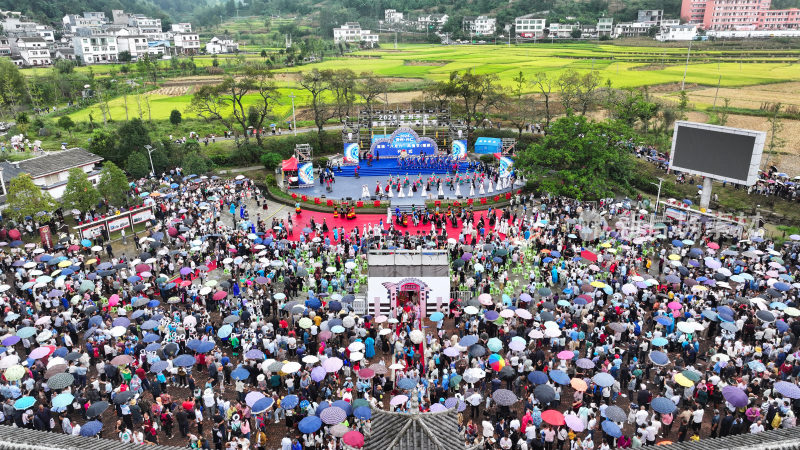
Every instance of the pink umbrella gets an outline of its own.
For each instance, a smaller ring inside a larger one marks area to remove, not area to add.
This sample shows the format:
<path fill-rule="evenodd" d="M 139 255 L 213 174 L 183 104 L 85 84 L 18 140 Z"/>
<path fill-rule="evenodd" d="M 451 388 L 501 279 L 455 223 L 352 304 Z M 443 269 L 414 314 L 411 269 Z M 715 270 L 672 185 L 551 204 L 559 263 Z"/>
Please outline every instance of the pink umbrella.
<path fill-rule="evenodd" d="M 353 430 L 346 433 L 342 438 L 343 442 L 347 445 L 352 447 L 359 448 L 363 447 L 364 443 L 364 437 L 359 431 Z"/>
<path fill-rule="evenodd" d="M 708 248 L 716 250 L 720 248 L 719 244 L 718 244 L 714 242 L 709 242 L 707 246 Z"/>
<path fill-rule="evenodd" d="M 516 315 L 523 319 L 528 320 L 532 319 L 532 315 L 529 311 L 522 309 L 519 308 L 514 311 Z"/>
<path fill-rule="evenodd" d="M 342 368 L 343 364 L 342 360 L 336 357 L 331 357 L 322 362 L 321 366 L 322 365 L 328 373 L 333 373 L 338 371 Z"/>
<path fill-rule="evenodd" d="M 679 303 L 675 301 L 671 301 L 673 302 L 669 302 L 667 306 L 671 309 L 676 311 L 681 309 L 682 307 L 683 306 Z"/>
<path fill-rule="evenodd" d="M 491 297 L 489 294 L 483 293 L 485 294 L 480 294 L 478 298 L 479 301 L 482 305 L 489 306 L 493 304 Z"/>
<path fill-rule="evenodd" d="M 584 431 L 585 427 L 580 417 L 574 414 L 568 414 L 564 416 L 564 420 L 566 424 L 572 431 L 576 432 L 580 432 Z"/>
<path fill-rule="evenodd" d="M 49 355 L 51 352 L 49 347 L 38 347 L 30 352 L 29 357 L 29 358 L 34 359 L 34 360 L 43 358 Z"/>
<path fill-rule="evenodd" d="M 390 400 L 390 405 L 395 406 L 403 404 L 408 401 L 408 397 L 405 395 L 397 395 Z"/>
<path fill-rule="evenodd" d="M 148 264 L 137 264 L 135 267 L 136 272 L 144 272 L 149 271 L 151 270 L 151 266 Z"/>
<path fill-rule="evenodd" d="M 224 299 L 228 295 L 227 292 L 223 291 L 218 291 L 213 294 L 213 299 L 216 300 L 220 300 Z"/>
<path fill-rule="evenodd" d="M 115 306 L 119 303 L 120 299 L 118 295 L 119 294 L 113 294 L 110 298 L 109 296 L 108 302 L 109 306 Z"/>
<path fill-rule="evenodd" d="M 574 354 L 572 351 L 564 350 L 557 354 L 557 357 L 562 360 L 570 360 L 574 358 Z"/>

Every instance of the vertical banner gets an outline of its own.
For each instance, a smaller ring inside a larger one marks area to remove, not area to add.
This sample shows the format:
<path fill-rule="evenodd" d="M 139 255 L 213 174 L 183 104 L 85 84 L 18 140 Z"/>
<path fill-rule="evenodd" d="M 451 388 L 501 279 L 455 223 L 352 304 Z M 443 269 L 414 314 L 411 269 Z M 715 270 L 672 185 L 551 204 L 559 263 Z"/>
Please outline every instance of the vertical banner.
<path fill-rule="evenodd" d="M 358 143 L 345 143 L 344 146 L 344 162 L 349 163 L 358 164 L 360 157 L 360 151 Z"/>
<path fill-rule="evenodd" d="M 45 249 L 52 249 L 52 237 L 50 227 L 47 225 L 40 227 L 39 231 L 41 243 Z"/>
<path fill-rule="evenodd" d="M 466 140 L 454 140 L 452 143 L 452 156 L 458 159 L 463 159 L 467 157 L 467 144 Z"/>
<path fill-rule="evenodd" d="M 500 177 L 510 177 L 514 162 L 510 158 L 506 157 L 500 157 L 499 174 Z"/>
<path fill-rule="evenodd" d="M 299 181 L 301 185 L 310 185 L 314 183 L 314 179 L 313 166 L 311 162 L 305 162 L 298 167 L 298 175 Z"/>

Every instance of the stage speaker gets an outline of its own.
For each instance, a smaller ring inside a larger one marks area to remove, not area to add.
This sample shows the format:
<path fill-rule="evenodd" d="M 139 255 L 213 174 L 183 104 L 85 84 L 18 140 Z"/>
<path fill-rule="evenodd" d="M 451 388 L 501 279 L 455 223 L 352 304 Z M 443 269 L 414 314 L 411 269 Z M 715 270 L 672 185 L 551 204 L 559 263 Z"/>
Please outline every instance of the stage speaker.
<path fill-rule="evenodd" d="M 438 195 L 438 200 L 444 200 L 445 196 L 444 198 L 444 195 Z"/>
<path fill-rule="evenodd" d="M 457 198 L 458 200 L 459 198 L 459 200 L 463 198 L 463 196 L 462 195 L 458 195 Z"/>
<path fill-rule="evenodd" d="M 372 201 L 378 200 L 378 199 L 375 195 L 371 195 L 370 198 L 371 202 Z"/>
<path fill-rule="evenodd" d="M 346 197 L 347 202 L 348 201 L 352 201 L 354 199 L 351 197 Z"/>
<path fill-rule="evenodd" d="M 326 195 L 322 194 L 320 198 L 325 199 L 326 197 Z"/>

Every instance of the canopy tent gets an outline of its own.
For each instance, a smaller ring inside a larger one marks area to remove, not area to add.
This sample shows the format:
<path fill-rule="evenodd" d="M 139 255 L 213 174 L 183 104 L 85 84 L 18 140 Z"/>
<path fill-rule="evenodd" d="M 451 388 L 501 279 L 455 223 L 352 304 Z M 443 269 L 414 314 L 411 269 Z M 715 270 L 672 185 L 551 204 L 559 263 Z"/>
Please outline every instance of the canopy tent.
<path fill-rule="evenodd" d="M 297 171 L 298 169 L 298 161 L 293 155 L 291 158 L 282 161 L 282 171 Z"/>
<path fill-rule="evenodd" d="M 502 140 L 499 138 L 482 137 L 478 137 L 475 143 L 475 153 L 482 154 L 489 154 L 498 153 L 502 151 Z"/>

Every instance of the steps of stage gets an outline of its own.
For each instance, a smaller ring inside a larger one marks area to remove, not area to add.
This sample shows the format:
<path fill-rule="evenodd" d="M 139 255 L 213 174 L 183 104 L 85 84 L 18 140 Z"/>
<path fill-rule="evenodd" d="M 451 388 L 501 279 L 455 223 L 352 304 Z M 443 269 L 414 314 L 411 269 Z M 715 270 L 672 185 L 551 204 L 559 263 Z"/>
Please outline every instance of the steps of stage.
<path fill-rule="evenodd" d="M 396 160 L 381 160 L 373 162 L 372 166 L 368 166 L 365 162 L 361 164 L 359 171 L 360 176 L 391 176 L 417 175 L 446 174 L 450 170 L 447 168 L 409 168 L 399 167 Z M 335 171 L 335 176 L 346 177 L 353 177 L 355 173 L 355 166 L 343 166 L 340 171 Z M 467 171 L 469 164 L 465 162 L 458 165 L 459 171 L 463 173 Z"/>

